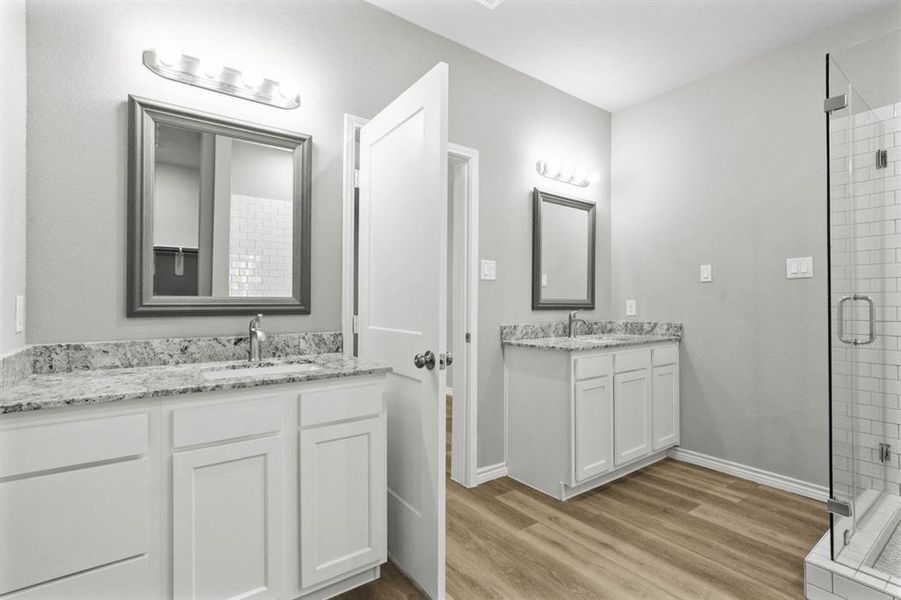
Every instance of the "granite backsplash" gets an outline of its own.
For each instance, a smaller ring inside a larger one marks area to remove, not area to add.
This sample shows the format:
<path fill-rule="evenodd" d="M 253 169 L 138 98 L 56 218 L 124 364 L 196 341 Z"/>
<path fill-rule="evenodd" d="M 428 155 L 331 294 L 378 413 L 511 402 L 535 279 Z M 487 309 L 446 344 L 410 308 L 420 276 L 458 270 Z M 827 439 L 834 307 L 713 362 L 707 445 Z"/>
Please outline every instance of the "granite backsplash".
<path fill-rule="evenodd" d="M 589 331 L 579 322 L 577 334 L 582 335 L 590 335 L 610 334 L 671 337 L 681 339 L 683 327 L 682 323 L 670 322 L 638 321 L 589 321 Z M 563 337 L 568 335 L 568 321 L 555 321 L 551 322 L 500 325 L 500 336 L 501 342 L 513 339 L 532 339 L 552 337 Z"/>

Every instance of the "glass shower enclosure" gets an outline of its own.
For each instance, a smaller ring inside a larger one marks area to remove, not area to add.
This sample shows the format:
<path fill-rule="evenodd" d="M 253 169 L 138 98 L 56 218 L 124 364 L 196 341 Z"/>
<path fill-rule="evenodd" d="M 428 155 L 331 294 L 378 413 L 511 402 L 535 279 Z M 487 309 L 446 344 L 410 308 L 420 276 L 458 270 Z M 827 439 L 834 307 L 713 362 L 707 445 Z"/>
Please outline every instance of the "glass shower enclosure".
<path fill-rule="evenodd" d="M 827 157 L 828 161 L 830 349 L 831 529 L 833 560 L 862 574 L 886 580 L 901 576 L 901 365 L 901 80 L 901 29 L 827 56 Z"/>

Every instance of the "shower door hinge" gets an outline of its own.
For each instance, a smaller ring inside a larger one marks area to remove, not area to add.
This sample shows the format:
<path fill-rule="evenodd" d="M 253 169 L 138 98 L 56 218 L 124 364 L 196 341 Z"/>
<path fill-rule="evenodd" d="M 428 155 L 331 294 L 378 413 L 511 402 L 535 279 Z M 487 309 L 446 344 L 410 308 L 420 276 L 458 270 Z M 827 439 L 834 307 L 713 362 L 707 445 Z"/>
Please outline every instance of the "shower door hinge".
<path fill-rule="evenodd" d="M 468 331 L 466 334 L 465 332 L 465 339 L 464 337 L 465 343 L 471 343 L 471 335 Z"/>
<path fill-rule="evenodd" d="M 852 516 L 852 509 L 850 503 L 845 502 L 829 498 L 827 501 L 827 511 L 832 514 L 839 516 L 846 517 Z"/>
<path fill-rule="evenodd" d="M 360 174 L 360 173 L 359 169 L 354 169 L 353 176 L 353 184 L 354 188 L 359 188 Z"/>
<path fill-rule="evenodd" d="M 878 169 L 886 168 L 888 165 L 887 149 L 876 150 L 875 161 L 875 168 Z"/>
<path fill-rule="evenodd" d="M 846 94 L 841 94 L 826 99 L 824 102 L 824 111 L 828 113 L 848 107 Z"/>
<path fill-rule="evenodd" d="M 353 315 L 352 318 L 352 333 L 357 334 L 358 332 L 358 315 Z"/>

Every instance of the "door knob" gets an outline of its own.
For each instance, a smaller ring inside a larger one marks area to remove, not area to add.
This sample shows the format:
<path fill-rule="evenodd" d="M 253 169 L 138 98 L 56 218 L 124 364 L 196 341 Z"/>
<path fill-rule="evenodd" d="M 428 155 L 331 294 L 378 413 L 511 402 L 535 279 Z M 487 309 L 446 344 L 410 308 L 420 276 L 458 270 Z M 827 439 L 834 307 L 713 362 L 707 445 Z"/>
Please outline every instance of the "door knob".
<path fill-rule="evenodd" d="M 430 370 L 434 369 L 436 362 L 435 354 L 430 350 L 423 353 L 415 354 L 413 361 L 414 365 L 418 368 L 426 367 Z"/>

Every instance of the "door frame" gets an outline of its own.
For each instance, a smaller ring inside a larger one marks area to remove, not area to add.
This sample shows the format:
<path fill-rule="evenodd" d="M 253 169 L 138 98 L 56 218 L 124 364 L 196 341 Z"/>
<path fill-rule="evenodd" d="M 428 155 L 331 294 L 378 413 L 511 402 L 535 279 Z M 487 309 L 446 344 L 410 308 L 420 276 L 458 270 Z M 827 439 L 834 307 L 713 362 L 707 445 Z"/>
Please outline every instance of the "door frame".
<path fill-rule="evenodd" d="M 463 206 L 454 205 L 454 211 L 462 210 L 464 215 L 463 247 L 454 244 L 454 255 L 449 267 L 462 260 L 464 274 L 461 281 L 455 281 L 454 298 L 465 298 L 463 311 L 455 307 L 452 330 L 470 333 L 470 343 L 460 343 L 455 335 L 455 363 L 466 366 L 456 371 L 462 374 L 459 384 L 455 380 L 453 400 L 452 468 L 451 479 L 466 487 L 478 486 L 477 471 L 478 375 L 478 297 L 479 275 L 478 263 L 479 217 L 479 151 L 449 142 L 447 156 L 462 163 L 465 169 L 465 193 L 462 199 Z M 354 204 L 358 164 L 358 135 L 360 129 L 369 119 L 344 113 L 342 197 L 342 326 L 343 353 L 349 356 L 354 354 L 354 294 L 356 289 L 354 242 L 355 218 Z M 455 289 L 457 284 L 462 285 L 462 290 Z"/>

